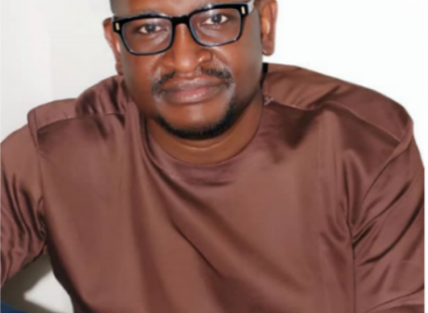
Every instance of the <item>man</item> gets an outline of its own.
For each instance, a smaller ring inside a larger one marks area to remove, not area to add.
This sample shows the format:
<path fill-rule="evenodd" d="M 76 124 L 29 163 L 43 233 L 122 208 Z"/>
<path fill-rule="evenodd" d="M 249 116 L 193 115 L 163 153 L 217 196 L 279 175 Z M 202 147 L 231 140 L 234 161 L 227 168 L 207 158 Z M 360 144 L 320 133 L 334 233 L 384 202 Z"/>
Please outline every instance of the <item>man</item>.
<path fill-rule="evenodd" d="M 275 0 L 227 1 L 117 0 L 112 2 L 114 17 L 104 22 L 106 37 L 114 53 L 118 74 L 90 88 L 76 99 L 59 101 L 38 107 L 28 114 L 28 125 L 6 138 L 2 148 L 2 283 L 43 253 L 49 253 L 57 278 L 70 295 L 76 312 L 220 313 L 257 312 L 406 313 L 423 312 L 423 166 L 413 135 L 412 120 L 400 105 L 373 91 L 297 67 L 262 64 L 262 57 L 274 52 L 277 5 Z"/>

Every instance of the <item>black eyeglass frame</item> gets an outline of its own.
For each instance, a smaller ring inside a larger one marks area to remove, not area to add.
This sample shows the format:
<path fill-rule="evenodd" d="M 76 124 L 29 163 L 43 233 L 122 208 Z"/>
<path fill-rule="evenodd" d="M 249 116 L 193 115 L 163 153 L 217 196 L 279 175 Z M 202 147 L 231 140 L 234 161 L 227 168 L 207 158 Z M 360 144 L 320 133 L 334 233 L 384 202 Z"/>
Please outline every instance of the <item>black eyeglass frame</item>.
<path fill-rule="evenodd" d="M 176 16 L 171 16 L 164 14 L 154 14 L 148 13 L 121 18 L 114 16 L 112 20 L 112 25 L 114 32 L 118 33 L 121 39 L 129 53 L 142 56 L 147 55 L 152 55 L 162 53 L 171 48 L 175 38 L 175 31 L 178 24 L 185 24 L 188 28 L 193 38 L 199 45 L 207 47 L 214 47 L 226 45 L 238 41 L 242 35 L 245 22 L 245 18 L 253 12 L 255 8 L 255 0 L 250 0 L 249 2 L 235 3 L 225 3 L 211 4 L 195 10 L 186 15 Z M 239 33 L 235 39 L 219 44 L 207 44 L 200 41 L 196 33 L 190 23 L 191 18 L 195 15 L 202 12 L 208 11 L 214 9 L 235 9 L 240 13 L 241 23 Z M 124 26 L 127 23 L 132 21 L 147 18 L 161 18 L 170 20 L 171 24 L 172 24 L 171 37 L 169 44 L 164 49 L 153 52 L 147 52 L 143 53 L 134 51 L 129 45 L 123 32 Z"/>

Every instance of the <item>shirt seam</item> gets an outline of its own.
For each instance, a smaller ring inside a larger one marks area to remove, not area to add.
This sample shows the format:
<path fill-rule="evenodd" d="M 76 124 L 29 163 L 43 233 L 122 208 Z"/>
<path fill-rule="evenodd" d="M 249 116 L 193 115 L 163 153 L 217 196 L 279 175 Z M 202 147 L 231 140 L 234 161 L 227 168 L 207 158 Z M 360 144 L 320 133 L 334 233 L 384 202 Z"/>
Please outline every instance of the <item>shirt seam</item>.
<path fill-rule="evenodd" d="M 53 119 L 47 123 L 43 123 L 43 126 L 37 127 L 36 128 L 36 133 L 50 126 L 61 123 L 62 122 L 66 122 L 72 120 L 82 120 L 86 118 L 103 117 L 107 117 L 113 115 L 122 115 L 123 117 L 124 113 L 122 112 L 111 112 L 107 113 L 95 113 L 87 114 L 80 116 L 70 116 L 62 117 L 57 119 Z"/>
<path fill-rule="evenodd" d="M 374 177 L 363 194 L 361 202 L 359 206 L 360 207 L 363 205 L 367 197 L 371 190 L 378 180 L 379 178 L 388 166 L 392 161 L 403 153 L 407 148 L 403 151 L 397 154 L 397 150 L 400 145 L 403 141 L 406 133 L 406 130 L 410 127 L 407 127 L 407 128 L 402 134 L 399 142 L 398 143 L 382 164 L 379 170 Z M 354 242 L 355 235 L 354 233 L 351 228 L 351 231 L 353 244 Z M 358 211 L 358 208 L 354 208 L 354 209 Z M 348 208 L 348 211 L 352 209 Z"/>
<path fill-rule="evenodd" d="M 326 104 L 326 105 L 330 104 L 338 106 L 348 112 L 359 120 L 364 122 L 372 127 L 374 127 L 387 135 L 399 143 L 401 139 L 388 130 L 364 118 L 353 110 L 340 102 L 331 100 L 329 100 Z"/>
<path fill-rule="evenodd" d="M 94 113 L 79 117 L 80 116 L 74 116 L 64 119 L 62 118 L 39 127 L 35 111 L 29 113 L 28 120 L 29 126 L 32 136 L 33 142 L 36 152 L 41 192 L 41 198 L 37 205 L 36 212 L 42 216 L 43 220 L 42 227 L 38 232 L 44 231 L 44 234 L 40 233 L 40 235 L 43 235 L 44 241 L 42 252 L 47 246 L 47 231 L 48 231 L 46 223 L 45 197 L 45 189 L 43 177 L 43 173 L 40 158 L 41 149 L 40 149 L 38 137 L 40 131 L 46 128 L 55 124 L 68 121 L 72 119 L 80 119 L 88 117 L 101 116 L 120 115 L 124 114 L 119 112 L 103 113 Z M 32 131 L 32 126 L 34 126 L 34 131 Z"/>
<path fill-rule="evenodd" d="M 47 249 L 47 237 L 48 239 L 47 233 L 46 216 L 46 212 L 44 207 L 45 203 L 45 187 L 43 181 L 43 176 L 39 154 L 40 150 L 39 151 L 39 146 L 37 132 L 37 121 L 34 113 L 29 115 L 29 124 L 35 125 L 35 132 L 32 131 L 30 126 L 30 132 L 32 135 L 33 142 L 36 153 L 37 162 L 39 177 L 41 193 L 41 197 L 36 209 L 37 213 L 41 215 L 43 219 L 42 229 L 39 230 L 40 235 L 43 235 L 43 246 L 41 252 Z M 45 233 L 40 233 L 43 231 Z"/>
<path fill-rule="evenodd" d="M 379 130 L 398 142 L 400 141 L 400 138 L 388 130 L 370 121 L 363 117 L 347 106 L 341 102 L 333 100 L 327 100 L 321 105 L 309 108 L 303 108 L 295 104 L 289 103 L 285 103 L 277 100 L 269 94 L 269 90 L 267 88 L 266 92 L 266 96 L 273 100 L 275 102 L 283 106 L 284 106 L 301 111 L 306 112 L 314 111 L 322 108 L 330 104 L 338 107 L 350 113 L 359 120 Z"/>
<path fill-rule="evenodd" d="M 325 125 L 322 118 L 318 130 L 317 159 L 318 171 L 317 169 L 318 189 L 318 194 L 319 202 L 323 204 L 322 190 L 321 185 L 322 187 L 322 176 L 323 178 L 322 172 L 323 168 L 322 157 L 322 144 L 321 146 L 322 138 L 322 134 L 324 130 Z M 325 274 L 323 270 L 323 266 L 319 267 L 321 275 L 322 286 L 324 286 L 323 291 L 323 296 L 324 302 L 327 308 L 327 312 L 332 312 L 331 304 L 326 291 L 327 290 L 326 285 Z M 319 246 L 319 256 L 322 264 L 324 263 L 323 252 L 323 244 L 321 240 L 320 229 L 321 228 L 317 228 L 318 236 L 317 235 Z"/>

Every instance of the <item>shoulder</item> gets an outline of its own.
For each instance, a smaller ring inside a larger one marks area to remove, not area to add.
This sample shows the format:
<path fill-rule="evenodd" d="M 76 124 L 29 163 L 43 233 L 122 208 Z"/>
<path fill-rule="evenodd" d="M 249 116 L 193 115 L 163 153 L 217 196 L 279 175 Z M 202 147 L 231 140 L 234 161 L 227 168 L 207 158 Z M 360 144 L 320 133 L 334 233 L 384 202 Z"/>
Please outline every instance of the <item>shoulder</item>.
<path fill-rule="evenodd" d="M 123 79 L 119 76 L 113 76 L 102 81 L 84 91 L 81 95 L 76 98 L 59 100 L 43 104 L 36 107 L 29 112 L 27 116 L 28 126 L 34 137 L 40 130 L 55 124 L 72 120 L 93 117 L 101 117 L 116 114 L 123 114 L 126 107 L 124 103 L 127 99 L 124 93 L 124 86 Z"/>
<path fill-rule="evenodd" d="M 35 143 L 33 139 L 28 125 L 26 125 L 7 136 L 1 143 L 1 165 L 2 187 L 2 197 L 10 195 L 11 188 L 14 188 L 15 192 L 24 191 L 36 198 L 41 195 L 41 188 L 39 182 L 39 168 L 38 157 Z"/>
<path fill-rule="evenodd" d="M 1 155 L 2 163 L 10 163 L 17 164 L 21 163 L 22 166 L 26 162 L 25 158 L 36 155 L 35 148 L 34 144 L 29 127 L 26 125 L 16 130 L 6 137 L 1 143 Z"/>
<path fill-rule="evenodd" d="M 386 199 L 403 193 L 403 180 L 408 187 L 413 178 L 423 172 L 423 166 L 413 133 L 413 121 L 405 109 L 395 101 L 373 90 L 318 73 L 297 67 L 273 65 L 268 74 L 265 92 L 279 108 L 289 108 L 282 111 L 286 116 L 291 108 L 296 111 L 298 116 L 312 116 L 310 125 L 316 127 L 316 132 L 306 131 L 304 123 L 299 123 L 296 132 L 306 133 L 309 137 L 315 133 L 318 151 L 316 155 L 318 162 L 318 173 L 323 197 L 331 196 L 332 201 L 337 203 L 330 208 L 342 212 L 348 225 L 352 226 L 354 234 L 366 226 L 386 208 L 379 206 L 378 211 L 373 203 L 379 203 L 379 194 Z"/>
<path fill-rule="evenodd" d="M 283 106 L 290 106 L 305 111 L 319 111 L 326 115 L 331 115 L 355 125 L 359 125 L 362 130 L 370 129 L 376 132 L 384 133 L 394 141 L 399 141 L 405 132 L 412 124 L 411 118 L 403 106 L 384 95 L 371 89 L 299 67 L 274 64 L 270 64 L 264 87 L 264 93 Z"/>

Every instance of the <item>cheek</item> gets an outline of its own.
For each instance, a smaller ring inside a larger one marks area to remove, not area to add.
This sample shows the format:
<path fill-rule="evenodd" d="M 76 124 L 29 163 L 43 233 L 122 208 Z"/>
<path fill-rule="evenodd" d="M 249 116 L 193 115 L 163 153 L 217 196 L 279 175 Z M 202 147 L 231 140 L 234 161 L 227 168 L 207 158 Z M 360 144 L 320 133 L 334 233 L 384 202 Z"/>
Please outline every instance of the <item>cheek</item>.
<path fill-rule="evenodd" d="M 251 82 L 252 88 L 259 83 L 259 78 L 261 74 L 263 58 L 262 47 L 260 24 L 257 19 L 257 15 L 253 14 L 246 22 L 243 34 L 239 42 L 240 44 L 240 54 L 239 61 L 242 62 L 241 67 L 243 71 L 243 75 L 242 77 L 244 81 Z"/>
<path fill-rule="evenodd" d="M 128 54 L 122 57 L 122 64 L 126 85 L 130 94 L 142 112 L 148 114 L 154 112 L 154 108 L 151 89 L 152 85 L 152 78 L 156 70 L 155 64 L 157 60 L 152 56 L 136 56 Z"/>
<path fill-rule="evenodd" d="M 243 33 L 240 39 L 235 43 L 224 47 L 221 53 L 224 58 L 224 62 L 230 66 L 236 83 L 236 96 L 241 99 L 248 99 L 248 97 L 252 96 L 259 85 L 262 69 L 263 56 L 262 51 L 262 47 L 259 24 L 252 15 L 252 20 L 247 19 Z"/>
<path fill-rule="evenodd" d="M 153 62 L 150 56 L 136 56 L 128 54 L 124 56 L 123 55 L 122 60 L 124 75 L 129 83 L 132 83 L 128 86 L 133 86 L 144 89 L 148 89 L 151 83 L 151 78 L 153 74 L 152 66 Z"/>

